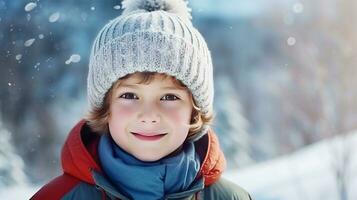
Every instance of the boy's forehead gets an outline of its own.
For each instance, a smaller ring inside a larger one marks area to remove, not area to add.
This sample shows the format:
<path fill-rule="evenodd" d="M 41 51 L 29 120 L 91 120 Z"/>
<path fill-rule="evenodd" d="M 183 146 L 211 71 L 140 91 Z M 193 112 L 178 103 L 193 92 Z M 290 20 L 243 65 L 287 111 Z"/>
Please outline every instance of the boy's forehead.
<path fill-rule="evenodd" d="M 120 82 L 119 86 L 125 84 L 135 85 L 140 84 L 152 84 L 154 81 L 154 84 L 169 86 L 173 86 L 179 88 L 183 88 L 182 84 L 178 80 L 171 76 L 164 74 L 154 73 L 156 74 L 151 75 L 150 79 L 147 81 L 142 81 L 146 79 L 144 79 L 144 75 L 141 73 L 137 73 L 130 75 L 124 79 L 120 81 Z"/>

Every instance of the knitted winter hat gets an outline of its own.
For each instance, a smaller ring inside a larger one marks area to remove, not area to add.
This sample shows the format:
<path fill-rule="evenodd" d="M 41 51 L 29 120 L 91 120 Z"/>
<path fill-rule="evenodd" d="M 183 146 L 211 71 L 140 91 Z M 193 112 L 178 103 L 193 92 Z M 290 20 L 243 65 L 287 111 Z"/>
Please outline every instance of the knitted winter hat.
<path fill-rule="evenodd" d="M 213 72 L 210 52 L 204 39 L 198 31 L 192 26 L 190 13 L 191 9 L 187 7 L 187 2 L 180 0 L 124 0 L 122 3 L 124 10 L 122 15 L 112 20 L 102 28 L 95 39 L 90 57 L 87 88 L 88 92 L 89 105 L 93 108 L 98 108 L 102 105 L 105 94 L 118 79 L 128 74 L 147 71 L 152 72 L 165 73 L 174 77 L 186 85 L 191 92 L 202 113 L 207 113 L 212 111 L 213 98 Z M 204 134 L 208 128 L 205 124 L 201 134 Z"/>

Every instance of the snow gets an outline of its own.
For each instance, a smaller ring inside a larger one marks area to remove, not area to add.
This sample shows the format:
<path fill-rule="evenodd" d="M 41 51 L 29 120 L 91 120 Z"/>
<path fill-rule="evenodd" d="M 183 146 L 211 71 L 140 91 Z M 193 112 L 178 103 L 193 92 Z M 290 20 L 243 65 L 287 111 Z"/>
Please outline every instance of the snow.
<path fill-rule="evenodd" d="M 39 62 L 34 65 L 34 69 L 40 70 L 39 69 L 40 63 Z"/>
<path fill-rule="evenodd" d="M 28 13 L 26 17 L 27 21 L 30 21 L 31 19 L 31 15 L 29 14 Z"/>
<path fill-rule="evenodd" d="M 346 137 L 340 136 L 329 140 L 325 140 L 304 148 L 290 155 L 273 160 L 247 167 L 246 169 L 231 171 L 224 174 L 224 177 L 238 184 L 250 192 L 255 200 L 264 200 L 268 199 L 281 200 L 287 199 L 292 200 L 298 199 L 311 200 L 321 199 L 328 200 L 339 199 L 339 194 L 337 189 L 336 172 L 336 165 L 341 168 L 345 167 L 344 171 L 346 180 L 348 199 L 357 199 L 357 191 L 351 188 L 357 188 L 357 174 L 355 170 L 357 166 L 357 130 L 353 133 L 347 134 Z M 348 162 L 343 166 L 343 162 L 346 157 Z"/>
<path fill-rule="evenodd" d="M 117 10 L 121 9 L 121 5 L 116 5 L 113 7 L 116 11 Z"/>
<path fill-rule="evenodd" d="M 60 17 L 60 13 L 58 12 L 54 12 L 56 13 L 51 14 L 49 18 L 49 22 L 52 23 L 56 22 Z"/>
<path fill-rule="evenodd" d="M 40 188 L 40 186 L 21 185 L 19 186 L 14 186 L 6 188 L 0 189 L 0 197 L 3 197 L 0 199 L 13 200 L 26 199 L 30 199 Z"/>
<path fill-rule="evenodd" d="M 296 14 L 302 13 L 304 8 L 303 4 L 302 4 L 299 2 L 298 2 L 293 5 L 293 9 L 294 13 L 298 13 Z"/>
<path fill-rule="evenodd" d="M 29 47 L 34 43 L 35 39 L 36 38 L 30 38 L 32 39 L 27 39 L 29 40 L 25 41 L 24 45 L 25 47 Z"/>
<path fill-rule="evenodd" d="M 252 158 L 250 157 L 249 146 L 251 138 L 247 131 L 249 126 L 249 122 L 247 120 L 242 114 L 243 109 L 239 98 L 237 94 L 230 92 L 234 90 L 233 84 L 233 80 L 224 76 L 215 76 L 216 85 L 215 93 L 214 106 L 216 109 L 216 119 L 219 119 L 219 125 L 213 128 L 217 133 L 222 149 L 225 153 L 226 159 L 230 160 L 229 165 L 226 167 L 231 168 L 244 165 L 243 163 L 247 164 L 252 162 Z M 235 133 L 234 136 L 230 135 L 231 133 Z M 224 101 L 224 104 L 220 103 Z"/>
<path fill-rule="evenodd" d="M 78 63 L 79 62 L 81 58 L 80 55 L 76 54 L 72 54 L 74 55 L 71 55 L 69 59 L 65 61 L 65 65 L 66 63 L 67 65 L 71 63 Z"/>
<path fill-rule="evenodd" d="M 26 12 L 29 12 L 34 9 L 37 5 L 36 3 L 32 2 L 31 2 L 27 4 L 26 5 L 24 9 Z"/>
<path fill-rule="evenodd" d="M 15 56 L 16 60 L 20 60 L 22 58 L 22 54 L 18 54 Z"/>
<path fill-rule="evenodd" d="M 294 46 L 296 43 L 296 39 L 293 37 L 289 37 L 287 40 L 287 44 L 290 46 Z"/>
<path fill-rule="evenodd" d="M 32 187 L 28 183 L 27 177 L 24 172 L 24 163 L 20 156 L 15 153 L 15 148 L 12 142 L 12 135 L 4 126 L 0 116 L 0 136 L 1 134 L 0 141 L 0 195 L 1 199 L 11 200 L 14 199 L 29 199 L 31 193 L 33 195 L 34 190 L 39 188 Z M 11 86 L 10 82 L 8 86 Z"/>

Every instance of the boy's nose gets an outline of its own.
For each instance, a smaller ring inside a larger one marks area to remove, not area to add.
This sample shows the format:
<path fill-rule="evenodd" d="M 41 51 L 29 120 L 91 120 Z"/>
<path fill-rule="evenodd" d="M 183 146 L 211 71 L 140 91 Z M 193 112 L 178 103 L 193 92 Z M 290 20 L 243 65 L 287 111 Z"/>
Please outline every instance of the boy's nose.
<path fill-rule="evenodd" d="M 142 123 L 157 123 L 159 121 L 158 117 L 143 117 L 140 119 Z"/>
<path fill-rule="evenodd" d="M 158 123 L 160 120 L 160 118 L 158 114 L 152 110 L 148 110 L 150 111 L 143 112 L 139 117 L 140 121 L 143 123 Z"/>
<path fill-rule="evenodd" d="M 150 120 L 142 120 L 143 123 L 150 122 Z M 152 123 L 156 123 L 158 121 L 155 120 L 151 120 Z"/>

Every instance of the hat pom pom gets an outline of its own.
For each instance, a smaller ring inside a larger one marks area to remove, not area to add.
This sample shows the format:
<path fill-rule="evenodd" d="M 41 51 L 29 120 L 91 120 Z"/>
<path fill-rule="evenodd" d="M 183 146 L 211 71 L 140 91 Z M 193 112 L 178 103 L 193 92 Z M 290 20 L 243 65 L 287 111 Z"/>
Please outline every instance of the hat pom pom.
<path fill-rule="evenodd" d="M 125 0 L 122 2 L 122 6 L 124 9 L 123 13 L 124 15 L 131 12 L 139 10 L 144 10 L 148 12 L 150 12 L 160 10 L 176 14 L 182 18 L 183 19 L 188 21 L 189 23 L 192 18 L 191 13 L 191 9 L 186 5 L 189 3 L 183 0 Z"/>

